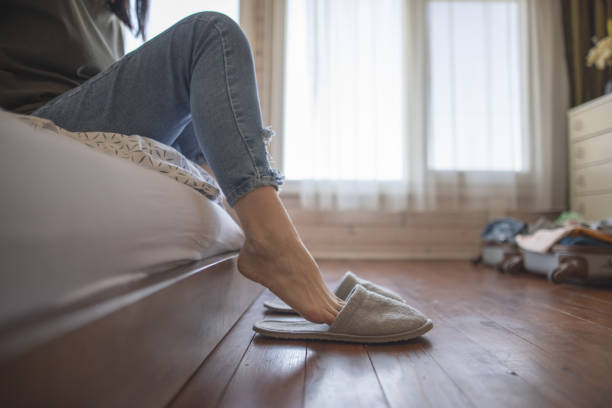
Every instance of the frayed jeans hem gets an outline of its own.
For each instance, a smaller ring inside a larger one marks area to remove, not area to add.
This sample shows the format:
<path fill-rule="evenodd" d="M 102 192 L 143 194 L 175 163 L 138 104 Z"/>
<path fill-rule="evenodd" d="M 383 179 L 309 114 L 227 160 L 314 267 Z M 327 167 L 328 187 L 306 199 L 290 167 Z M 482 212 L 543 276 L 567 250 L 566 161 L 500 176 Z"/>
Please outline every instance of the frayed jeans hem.
<path fill-rule="evenodd" d="M 264 175 L 257 178 L 252 178 L 241 184 L 230 192 L 225 195 L 229 205 L 233 207 L 239 199 L 258 188 L 266 186 L 273 186 L 278 192 L 283 182 L 283 177 L 277 172 L 273 170 L 272 174 Z"/>

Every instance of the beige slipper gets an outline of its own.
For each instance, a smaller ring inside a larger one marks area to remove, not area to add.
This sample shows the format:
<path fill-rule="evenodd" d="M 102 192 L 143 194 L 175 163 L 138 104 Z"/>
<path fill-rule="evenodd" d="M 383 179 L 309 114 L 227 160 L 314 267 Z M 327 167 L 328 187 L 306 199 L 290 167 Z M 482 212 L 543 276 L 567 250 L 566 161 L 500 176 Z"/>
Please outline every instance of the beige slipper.
<path fill-rule="evenodd" d="M 421 336 L 430 330 L 433 326 L 433 322 L 419 311 L 403 302 L 398 301 L 368 290 L 358 283 L 348 296 L 345 305 L 331 325 L 311 323 L 303 319 L 292 321 L 265 320 L 254 324 L 253 330 L 263 336 L 285 339 L 314 340 L 342 341 L 360 343 L 381 343 L 408 340 Z"/>
<path fill-rule="evenodd" d="M 366 280 L 360 278 L 350 271 L 347 271 L 334 291 L 335 295 L 342 300 L 345 300 L 353 288 L 358 284 L 360 284 L 368 290 L 393 299 L 403 302 L 403 300 L 400 295 L 390 290 Z M 274 312 L 280 313 L 297 314 L 291 307 L 278 298 L 273 300 L 264 302 L 265 307 Z"/>

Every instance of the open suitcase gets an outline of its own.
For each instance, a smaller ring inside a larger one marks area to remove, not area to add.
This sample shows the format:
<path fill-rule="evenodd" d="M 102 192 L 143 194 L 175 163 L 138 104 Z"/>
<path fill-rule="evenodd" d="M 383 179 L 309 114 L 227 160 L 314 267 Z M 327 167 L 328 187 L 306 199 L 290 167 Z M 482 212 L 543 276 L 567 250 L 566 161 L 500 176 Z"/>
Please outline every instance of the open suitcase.
<path fill-rule="evenodd" d="M 507 262 L 517 256 L 520 256 L 520 250 L 516 244 L 506 243 L 487 243 L 483 242 L 480 249 L 480 255 L 471 261 L 475 264 L 481 263 L 501 271 L 507 271 Z"/>
<path fill-rule="evenodd" d="M 508 261 L 521 254 L 515 242 L 515 235 L 527 232 L 528 226 L 523 221 L 509 217 L 498 218 L 491 221 L 485 226 L 480 235 L 481 239 L 480 254 L 471 261 L 476 265 L 481 263 L 501 271 L 506 271 Z"/>
<path fill-rule="evenodd" d="M 549 253 L 532 252 L 521 248 L 519 254 L 513 256 L 506 261 L 503 268 L 503 272 L 518 272 L 522 270 L 547 276 L 550 281 L 556 283 L 570 282 L 579 283 L 612 283 L 612 247 L 573 245 L 555 245 Z"/>

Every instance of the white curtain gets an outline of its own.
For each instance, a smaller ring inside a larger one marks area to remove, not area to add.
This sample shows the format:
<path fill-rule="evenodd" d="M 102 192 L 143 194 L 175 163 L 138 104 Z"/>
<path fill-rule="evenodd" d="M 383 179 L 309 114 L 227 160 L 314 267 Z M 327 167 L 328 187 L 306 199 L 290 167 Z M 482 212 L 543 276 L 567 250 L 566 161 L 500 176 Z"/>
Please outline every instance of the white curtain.
<path fill-rule="evenodd" d="M 287 178 L 297 183 L 303 204 L 308 208 L 329 209 L 471 209 L 503 210 L 518 208 L 549 210 L 565 207 L 566 165 L 566 118 L 568 86 L 564 57 L 559 0 L 455 1 L 419 0 L 311 0 L 288 0 L 283 164 Z"/>
<path fill-rule="evenodd" d="M 324 208 L 377 208 L 380 194 L 388 190 L 389 183 L 403 189 L 403 93 L 396 90 L 402 85 L 403 71 L 401 42 L 402 30 L 401 0 L 372 1 L 368 0 L 311 0 L 288 2 L 285 116 L 283 168 L 288 179 L 301 179 L 302 201 L 309 207 L 318 205 Z"/>

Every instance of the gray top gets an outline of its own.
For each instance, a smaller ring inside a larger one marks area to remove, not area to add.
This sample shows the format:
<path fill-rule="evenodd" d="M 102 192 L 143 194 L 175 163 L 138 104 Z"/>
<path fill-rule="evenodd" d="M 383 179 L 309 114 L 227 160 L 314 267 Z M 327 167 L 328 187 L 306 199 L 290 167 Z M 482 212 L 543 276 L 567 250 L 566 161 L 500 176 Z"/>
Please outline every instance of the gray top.
<path fill-rule="evenodd" d="M 20 113 L 29 113 L 48 102 L 55 97 L 79 85 L 98 73 L 106 69 L 123 55 L 124 49 L 121 22 L 109 9 L 105 0 L 2 0 L 0 7 L 0 105 L 3 109 Z"/>

